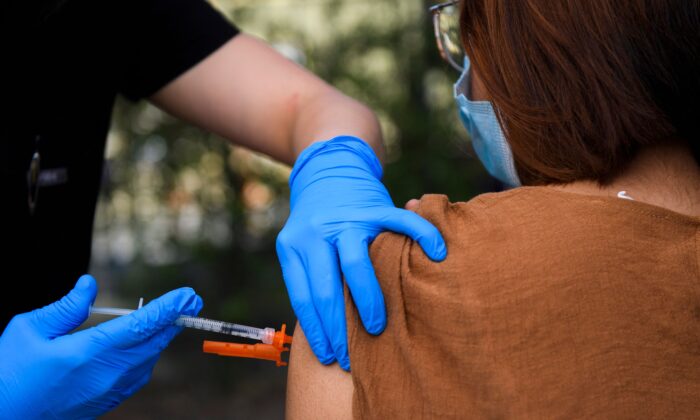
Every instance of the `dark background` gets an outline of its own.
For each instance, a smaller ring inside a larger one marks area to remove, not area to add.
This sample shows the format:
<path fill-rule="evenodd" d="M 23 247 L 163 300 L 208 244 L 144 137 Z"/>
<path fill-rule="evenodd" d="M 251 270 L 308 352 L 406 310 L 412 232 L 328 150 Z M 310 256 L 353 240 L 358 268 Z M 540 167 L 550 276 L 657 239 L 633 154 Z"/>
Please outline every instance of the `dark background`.
<path fill-rule="evenodd" d="M 101 286 L 97 305 L 135 307 L 140 296 L 147 301 L 182 285 L 192 286 L 205 300 L 202 316 L 260 327 L 295 326 L 275 252 L 274 241 L 288 214 L 288 168 L 242 149 L 229 146 L 225 140 L 175 120 L 147 103 L 132 104 L 121 100 L 116 108 L 107 151 L 107 166 L 95 227 L 92 271 Z M 388 150 L 388 161 L 384 180 L 397 206 L 426 193 L 447 194 L 452 201 L 462 201 L 495 187 L 473 155 L 452 98 L 452 85 L 459 75 L 439 58 L 427 9 L 434 2 L 417 0 L 221 0 L 213 2 L 244 31 L 264 38 L 285 55 L 301 63 L 349 95 L 369 104 L 380 117 Z M 106 418 L 283 418 L 286 370 L 269 362 L 218 357 L 201 353 L 202 339 L 227 339 L 189 330 L 182 333 L 163 354 L 149 385 Z"/>

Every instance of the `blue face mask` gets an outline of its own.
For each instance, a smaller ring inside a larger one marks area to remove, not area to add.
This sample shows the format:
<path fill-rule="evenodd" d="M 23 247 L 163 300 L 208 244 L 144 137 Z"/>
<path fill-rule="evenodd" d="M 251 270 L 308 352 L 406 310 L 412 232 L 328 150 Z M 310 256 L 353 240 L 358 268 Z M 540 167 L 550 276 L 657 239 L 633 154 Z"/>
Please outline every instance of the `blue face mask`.
<path fill-rule="evenodd" d="M 472 101 L 467 98 L 470 93 L 470 60 L 465 56 L 464 71 L 454 87 L 454 95 L 458 105 L 462 122 L 470 135 L 473 146 L 478 157 L 489 173 L 509 187 L 517 187 L 522 185 L 515 168 L 515 164 L 510 146 L 508 144 L 491 103 L 487 101 Z"/>

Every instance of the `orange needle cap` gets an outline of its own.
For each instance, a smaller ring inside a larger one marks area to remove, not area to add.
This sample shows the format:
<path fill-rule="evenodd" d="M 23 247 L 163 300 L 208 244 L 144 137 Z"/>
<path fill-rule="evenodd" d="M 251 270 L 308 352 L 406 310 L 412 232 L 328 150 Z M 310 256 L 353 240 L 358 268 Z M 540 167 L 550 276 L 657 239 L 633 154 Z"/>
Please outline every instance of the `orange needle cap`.
<path fill-rule="evenodd" d="M 292 344 L 292 336 L 286 335 L 286 324 L 283 324 L 281 329 L 275 333 L 275 336 L 272 344 L 247 344 L 224 342 L 208 341 L 204 341 L 203 346 L 203 352 L 208 353 L 217 354 L 221 356 L 238 357 L 251 358 L 274 361 L 278 367 L 287 365 L 287 362 L 282 361 L 282 353 L 289 351 L 289 347 L 285 347 L 285 344 Z"/>

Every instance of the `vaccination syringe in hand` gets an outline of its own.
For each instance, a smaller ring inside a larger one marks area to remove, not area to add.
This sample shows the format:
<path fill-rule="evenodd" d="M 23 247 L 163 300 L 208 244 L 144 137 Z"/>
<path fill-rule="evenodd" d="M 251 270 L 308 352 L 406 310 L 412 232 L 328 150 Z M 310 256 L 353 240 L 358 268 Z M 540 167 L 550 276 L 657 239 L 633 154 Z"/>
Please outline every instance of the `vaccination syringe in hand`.
<path fill-rule="evenodd" d="M 252 339 L 261 341 L 266 344 L 272 344 L 275 336 L 275 329 L 271 328 L 256 328 L 237 324 L 197 317 L 182 315 L 175 321 L 175 325 L 190 328 Z M 133 312 L 134 310 L 118 308 L 104 307 L 90 307 L 90 314 L 99 314 L 115 316 L 120 316 L 127 315 Z M 142 305 L 142 298 L 139 304 L 139 309 Z"/>
<path fill-rule="evenodd" d="M 182 315 L 175 320 L 174 324 L 179 326 L 257 340 L 263 342 L 256 344 L 248 344 L 212 341 L 204 341 L 202 350 L 206 353 L 217 354 L 221 356 L 239 357 L 268 360 L 275 362 L 278 367 L 288 365 L 282 358 L 282 354 L 289 351 L 288 345 L 292 343 L 293 337 L 286 334 L 286 327 L 284 323 L 279 331 L 272 328 L 257 328 L 226 322 L 191 316 Z M 106 307 L 90 307 L 90 314 L 99 314 L 115 316 L 122 316 L 130 314 L 135 311 L 130 309 Z M 138 307 L 140 309 L 144 303 L 141 297 Z"/>

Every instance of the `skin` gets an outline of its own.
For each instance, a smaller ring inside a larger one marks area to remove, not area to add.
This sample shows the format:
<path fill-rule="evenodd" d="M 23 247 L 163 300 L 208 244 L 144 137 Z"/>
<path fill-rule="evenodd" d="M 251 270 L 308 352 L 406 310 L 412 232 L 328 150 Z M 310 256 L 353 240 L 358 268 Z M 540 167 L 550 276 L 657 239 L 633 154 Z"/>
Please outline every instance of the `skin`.
<path fill-rule="evenodd" d="M 694 159 L 687 143 L 680 139 L 668 139 L 663 144 L 643 149 L 621 174 L 609 184 L 603 186 L 591 181 L 582 181 L 561 185 L 553 185 L 546 187 L 566 192 L 596 196 L 617 197 L 618 192 L 624 191 L 635 200 L 664 208 L 679 213 L 694 216 L 700 216 L 700 167 Z M 296 327 L 293 344 L 291 352 L 287 394 L 287 419 L 349 418 L 352 414 L 352 397 L 353 389 L 351 375 L 343 371 L 337 365 L 323 366 L 318 363 L 311 352 L 300 328 Z M 486 99 L 480 80 L 473 74 L 472 96 L 478 99 Z M 420 205 L 419 200 L 414 199 L 405 203 L 408 210 L 417 211 Z"/>
<path fill-rule="evenodd" d="M 700 168 L 694 159 L 691 151 L 686 142 L 679 139 L 670 139 L 663 144 L 643 149 L 638 155 L 628 166 L 625 171 L 608 185 L 602 186 L 592 181 L 580 181 L 563 185 L 550 186 L 550 188 L 573 193 L 614 197 L 621 191 L 626 191 L 627 195 L 638 201 L 668 209 L 678 213 L 694 216 L 700 215 Z"/>
<path fill-rule="evenodd" d="M 298 323 L 294 332 L 294 342 L 290 353 L 286 403 L 286 415 L 288 419 L 332 419 L 337 420 L 348 419 L 352 418 L 352 405 L 353 385 L 351 375 L 336 364 L 327 366 L 319 363 L 312 351 Z"/>
<path fill-rule="evenodd" d="M 224 137 L 233 143 L 268 155 L 277 160 L 291 165 L 305 148 L 314 142 L 327 140 L 339 135 L 354 135 L 366 141 L 382 160 L 384 154 L 380 127 L 374 114 L 365 106 L 341 93 L 311 73 L 282 56 L 262 41 L 248 35 L 239 34 L 201 62 L 149 98 L 152 103 L 173 115 Z"/>

